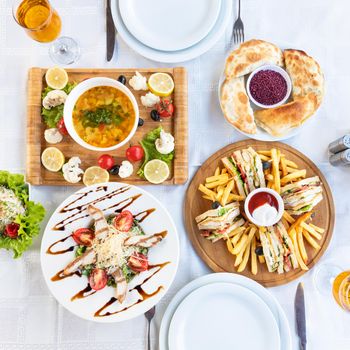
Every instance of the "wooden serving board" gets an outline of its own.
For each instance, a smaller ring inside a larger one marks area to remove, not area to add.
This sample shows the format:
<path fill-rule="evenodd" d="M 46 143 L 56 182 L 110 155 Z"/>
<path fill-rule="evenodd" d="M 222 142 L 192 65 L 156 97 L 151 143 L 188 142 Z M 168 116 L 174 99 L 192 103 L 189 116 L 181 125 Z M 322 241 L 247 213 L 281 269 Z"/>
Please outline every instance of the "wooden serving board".
<path fill-rule="evenodd" d="M 185 199 L 184 212 L 185 225 L 190 239 L 198 254 L 209 267 L 215 272 L 230 272 L 237 273 L 234 263 L 235 259 L 228 251 L 224 240 L 213 243 L 201 236 L 198 229 L 195 221 L 195 217 L 211 208 L 211 202 L 202 198 L 202 194 L 198 190 L 199 184 L 204 183 L 206 177 L 213 175 L 217 165 L 222 167 L 221 158 L 231 155 L 233 151 L 249 147 L 250 146 L 257 150 L 268 150 L 274 147 L 280 149 L 287 159 L 294 161 L 301 169 L 307 169 L 307 178 L 315 175 L 319 176 L 323 185 L 323 201 L 316 206 L 313 223 L 325 229 L 322 240 L 318 242 L 322 248 L 318 251 L 315 250 L 305 241 L 306 248 L 309 259 L 307 266 L 310 269 L 316 264 L 327 248 L 333 232 L 335 216 L 334 204 L 330 188 L 324 176 L 314 163 L 300 152 L 293 148 L 283 143 L 277 142 L 265 142 L 253 140 L 245 140 L 227 146 L 214 154 L 202 165 L 193 178 L 187 190 Z M 268 272 L 266 265 L 258 263 L 258 271 L 257 275 L 253 275 L 250 270 L 250 258 L 246 268 L 242 273 L 240 273 L 268 287 L 281 285 L 289 282 L 301 276 L 306 272 L 299 268 L 283 274 L 273 273 Z"/>
<path fill-rule="evenodd" d="M 177 67 L 175 68 L 138 69 L 83 69 L 77 68 L 67 69 L 70 82 L 79 82 L 92 77 L 107 77 L 117 79 L 120 75 L 124 75 L 128 81 L 134 75 L 136 70 L 148 78 L 152 74 L 156 72 L 164 72 L 171 75 L 175 84 L 175 90 L 170 97 L 173 101 L 175 108 L 175 112 L 172 118 L 165 118 L 159 122 L 153 121 L 150 116 L 151 108 L 144 107 L 141 103 L 140 97 L 148 91 L 135 91 L 127 84 L 137 100 L 140 112 L 140 118 L 144 119 L 144 125 L 138 128 L 130 143 L 121 148 L 107 153 L 115 157 L 117 165 L 126 159 L 125 154 L 127 148 L 131 145 L 138 144 L 148 132 L 160 126 L 175 137 L 175 157 L 171 169 L 171 173 L 168 180 L 163 183 L 170 185 L 186 183 L 188 176 L 188 151 L 187 147 L 188 127 L 187 74 L 185 68 Z M 27 143 L 26 176 L 27 181 L 34 185 L 76 185 L 81 186 L 82 182 L 71 184 L 65 181 L 62 174 L 48 171 L 41 164 L 41 154 L 46 147 L 54 146 L 60 149 L 67 160 L 73 156 L 79 156 L 82 161 L 81 169 L 85 169 L 97 164 L 97 159 L 103 152 L 90 151 L 80 146 L 69 136 L 65 136 L 62 142 L 56 145 L 49 145 L 44 138 L 44 132 L 47 127 L 41 118 L 41 94 L 46 85 L 45 78 L 46 68 L 30 68 L 28 79 L 27 124 Z M 134 175 L 124 180 L 129 183 L 142 185 L 149 184 L 146 180 L 139 178 L 136 173 L 141 163 L 134 163 Z M 124 182 L 120 177 L 110 175 L 110 181 Z"/>

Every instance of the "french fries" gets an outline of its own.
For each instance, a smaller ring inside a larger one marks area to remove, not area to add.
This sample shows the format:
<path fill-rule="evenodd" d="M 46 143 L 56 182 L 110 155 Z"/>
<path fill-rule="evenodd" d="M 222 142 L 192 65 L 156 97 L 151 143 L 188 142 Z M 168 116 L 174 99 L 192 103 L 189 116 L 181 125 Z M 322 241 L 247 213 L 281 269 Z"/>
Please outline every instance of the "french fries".
<path fill-rule="evenodd" d="M 302 270 L 308 270 L 308 268 L 305 264 L 301 256 L 299 249 L 298 243 L 296 230 L 293 228 L 290 233 L 290 234 L 293 244 L 295 250 L 295 254 L 298 262 Z"/>
<path fill-rule="evenodd" d="M 256 248 L 261 245 L 260 236 L 260 231 L 269 234 L 269 231 L 264 227 L 257 227 L 248 223 L 225 234 L 226 246 L 227 250 L 234 259 L 233 264 L 236 268 L 238 272 L 243 272 L 249 266 L 252 275 L 257 275 L 259 270 L 258 265 L 267 263 L 264 255 L 257 255 Z M 294 268 L 299 266 L 302 270 L 309 270 L 307 265 L 310 260 L 309 256 L 312 249 L 319 250 L 320 246 L 319 242 L 322 240 L 325 230 L 317 226 L 311 222 L 311 218 L 312 212 L 308 212 L 298 217 L 293 217 L 286 211 L 284 211 L 281 221 L 290 238 L 291 250 L 295 255 L 296 260 L 293 266 Z M 267 188 L 271 188 L 280 193 L 283 186 L 305 178 L 307 173 L 306 169 L 300 169 L 295 162 L 287 158 L 285 154 L 275 147 L 269 150 L 264 150 L 256 151 L 263 162 L 269 162 L 272 166 L 265 168 L 264 173 Z M 246 198 L 238 194 L 238 188 L 232 175 L 232 171 L 228 171 L 225 167 L 218 166 L 212 175 L 207 177 L 204 181 L 198 188 L 203 199 L 213 202 L 218 202 L 222 207 L 236 201 L 243 202 Z"/>
<path fill-rule="evenodd" d="M 289 182 L 296 180 L 300 178 L 305 178 L 306 176 L 306 170 L 304 169 L 302 170 L 301 170 L 294 172 L 291 173 L 281 179 L 281 185 L 284 185 L 288 183 Z"/>
<path fill-rule="evenodd" d="M 256 240 L 255 236 L 252 240 L 251 249 L 251 271 L 253 275 L 256 275 L 258 271 L 257 260 L 257 256 L 255 252 L 256 248 Z"/>
<path fill-rule="evenodd" d="M 280 156 L 278 151 L 274 148 L 272 149 L 271 150 L 272 167 L 273 183 L 273 189 L 278 193 L 280 193 L 281 185 L 280 175 L 279 170 Z"/>
<path fill-rule="evenodd" d="M 303 236 L 303 230 L 301 226 L 299 226 L 298 228 L 297 226 L 296 232 L 297 234 L 298 248 L 300 252 L 300 254 L 302 258 L 306 265 L 308 261 L 308 258 L 306 250 L 304 245 Z"/>

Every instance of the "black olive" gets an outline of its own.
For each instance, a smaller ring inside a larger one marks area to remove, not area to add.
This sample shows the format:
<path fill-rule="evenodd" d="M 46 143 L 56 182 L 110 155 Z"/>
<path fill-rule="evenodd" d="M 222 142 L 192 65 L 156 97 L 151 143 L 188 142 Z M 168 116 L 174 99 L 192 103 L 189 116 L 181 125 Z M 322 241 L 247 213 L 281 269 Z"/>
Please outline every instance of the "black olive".
<path fill-rule="evenodd" d="M 313 212 L 310 217 L 313 219 L 315 216 L 315 212 Z"/>
<path fill-rule="evenodd" d="M 263 170 L 267 170 L 267 169 L 271 168 L 271 162 L 265 161 L 264 160 L 262 164 L 263 166 Z"/>
<path fill-rule="evenodd" d="M 220 203 L 216 201 L 212 203 L 212 208 L 215 209 L 219 208 L 220 207 Z"/>
<path fill-rule="evenodd" d="M 124 75 L 120 75 L 117 80 L 124 85 L 126 84 L 126 77 Z"/>
<path fill-rule="evenodd" d="M 138 125 L 140 127 L 144 125 L 144 120 L 141 118 L 139 118 Z"/>
<path fill-rule="evenodd" d="M 115 165 L 109 170 L 110 174 L 114 175 L 118 175 L 119 173 L 120 165 Z"/>
<path fill-rule="evenodd" d="M 152 110 L 150 114 L 152 119 L 152 120 L 156 121 L 160 121 L 160 116 L 157 111 L 158 110 Z"/>
<path fill-rule="evenodd" d="M 264 255 L 262 246 L 257 246 L 255 250 L 256 255 L 260 256 Z"/>

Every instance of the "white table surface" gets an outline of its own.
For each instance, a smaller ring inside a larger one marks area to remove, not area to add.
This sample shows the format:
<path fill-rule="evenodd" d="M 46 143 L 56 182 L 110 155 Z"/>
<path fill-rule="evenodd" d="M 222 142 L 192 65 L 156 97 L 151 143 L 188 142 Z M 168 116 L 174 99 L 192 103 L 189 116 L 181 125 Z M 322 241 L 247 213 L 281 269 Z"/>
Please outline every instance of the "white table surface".
<path fill-rule="evenodd" d="M 246 38 L 260 38 L 279 43 L 289 43 L 295 47 L 304 49 L 318 60 L 325 74 L 327 86 L 324 102 L 316 117 L 310 122 L 300 135 L 286 142 L 303 152 L 317 164 L 326 176 L 332 189 L 336 204 L 336 226 L 331 244 L 320 263 L 333 258 L 345 269 L 350 267 L 350 204 L 350 170 L 345 168 L 334 168 L 327 162 L 327 145 L 333 140 L 350 131 L 350 119 L 348 108 L 350 93 L 349 59 L 350 55 L 350 2 L 346 0 L 283 0 L 243 0 L 243 18 L 246 30 Z M 124 323 L 106 325 L 83 321 L 60 307 L 49 293 L 41 273 L 39 258 L 40 237 L 22 259 L 13 260 L 10 253 L 0 251 L 0 349 L 131 349 L 145 349 L 146 322 L 143 316 Z M 23 171 L 25 165 L 26 85 L 27 69 L 33 66 L 52 66 L 47 52 L 48 46 L 34 42 L 15 24 L 11 14 L 11 0 L 0 0 L 0 169 Z M 189 148 L 190 178 L 200 164 L 218 149 L 243 138 L 223 120 L 217 98 L 217 83 L 225 56 L 225 44 L 229 38 L 229 31 L 209 52 L 194 60 L 182 64 L 188 69 L 189 83 Z M 54 4 L 63 19 L 63 34 L 77 38 L 82 48 L 82 57 L 75 67 L 155 67 L 170 66 L 153 62 L 142 57 L 130 49 L 118 37 L 118 53 L 109 64 L 105 60 L 104 0 L 54 0 Z M 301 277 L 305 284 L 309 344 L 308 349 L 321 350 L 335 349 L 340 350 L 350 349 L 350 316 L 340 309 L 331 298 L 319 295 L 313 284 L 313 270 Z M 172 287 L 158 306 L 153 329 L 153 341 L 157 350 L 157 333 L 164 310 L 175 293 L 187 283 L 197 277 L 210 272 L 194 252 L 186 235 L 182 219 L 182 203 L 187 185 L 167 187 L 146 187 L 160 199 L 172 214 L 178 228 L 181 244 L 181 254 L 180 267 Z M 42 201 L 48 212 L 46 220 L 60 202 L 75 190 L 71 188 L 45 187 L 34 187 L 32 193 L 34 199 Z M 293 301 L 298 280 L 286 285 L 270 289 L 280 302 L 288 317 L 292 331 L 294 347 L 298 349 L 294 329 L 294 314 Z"/>

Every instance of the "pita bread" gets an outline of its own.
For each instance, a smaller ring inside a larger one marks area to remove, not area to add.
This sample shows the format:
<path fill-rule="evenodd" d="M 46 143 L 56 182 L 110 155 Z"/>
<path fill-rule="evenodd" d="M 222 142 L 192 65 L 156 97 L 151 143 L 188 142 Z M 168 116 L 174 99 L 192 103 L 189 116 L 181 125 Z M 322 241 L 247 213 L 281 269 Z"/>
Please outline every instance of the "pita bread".
<path fill-rule="evenodd" d="M 320 66 L 313 58 L 309 56 L 303 51 L 290 49 L 284 51 L 284 56 L 286 69 L 292 81 L 293 89 L 293 98 L 295 99 L 306 96 L 308 93 L 313 92 L 317 98 L 317 108 L 321 104 L 324 93 L 324 78 Z"/>
<path fill-rule="evenodd" d="M 258 67 L 268 64 L 272 64 L 282 66 L 283 64 L 283 54 L 280 48 L 271 43 L 264 41 L 254 39 L 241 44 L 239 48 L 231 52 L 226 61 L 225 74 L 227 79 L 239 77 L 250 73 Z"/>
<path fill-rule="evenodd" d="M 244 82 L 244 76 L 239 78 L 233 78 L 225 81 L 222 87 L 221 92 L 221 104 L 224 115 L 228 122 L 232 124 L 242 131 L 251 134 L 256 134 L 257 128 L 254 119 L 253 111 L 250 104 L 248 95 L 247 95 Z"/>
<path fill-rule="evenodd" d="M 256 123 L 262 128 L 274 136 L 281 136 L 287 133 L 291 129 L 300 125 L 316 111 L 317 107 L 317 98 L 315 94 L 311 92 L 305 96 L 286 104 L 275 108 L 258 110 L 254 114 Z"/>

